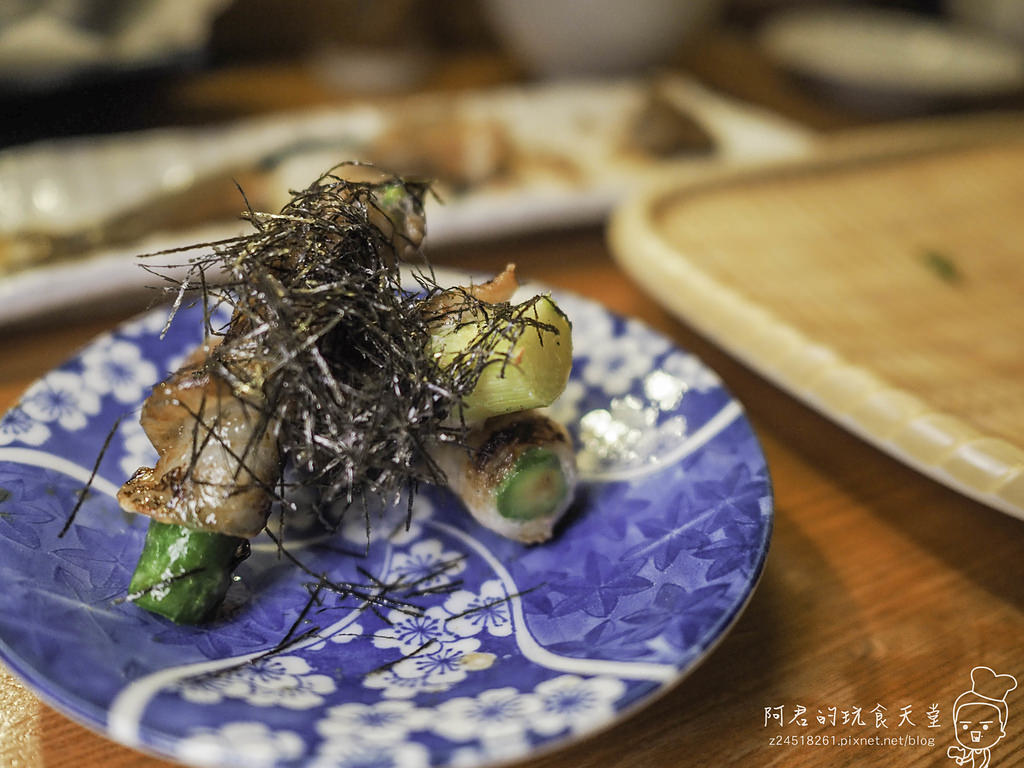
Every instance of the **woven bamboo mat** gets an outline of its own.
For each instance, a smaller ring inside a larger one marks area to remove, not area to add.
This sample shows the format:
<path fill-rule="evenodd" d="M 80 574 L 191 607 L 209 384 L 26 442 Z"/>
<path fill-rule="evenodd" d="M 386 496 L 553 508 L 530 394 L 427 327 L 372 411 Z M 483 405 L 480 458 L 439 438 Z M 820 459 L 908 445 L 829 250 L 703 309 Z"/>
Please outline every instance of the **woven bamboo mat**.
<path fill-rule="evenodd" d="M 657 298 L 731 352 L 825 413 L 908 463 L 978 499 L 1024 518 L 1024 119 L 1008 120 L 999 131 L 943 128 L 939 139 L 917 126 L 915 141 L 854 141 L 799 164 L 735 173 L 680 187 L 668 186 L 631 202 L 616 214 L 610 231 L 613 250 L 623 266 Z"/>

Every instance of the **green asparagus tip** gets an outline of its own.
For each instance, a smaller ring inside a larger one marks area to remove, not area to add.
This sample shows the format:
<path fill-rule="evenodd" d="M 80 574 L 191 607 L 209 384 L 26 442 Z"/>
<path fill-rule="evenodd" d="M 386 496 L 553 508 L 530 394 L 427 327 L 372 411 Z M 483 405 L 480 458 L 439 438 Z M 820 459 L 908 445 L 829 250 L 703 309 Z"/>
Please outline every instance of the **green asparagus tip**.
<path fill-rule="evenodd" d="M 147 610 L 182 624 L 196 624 L 208 620 L 221 604 L 230 585 L 233 569 L 245 556 L 245 539 L 212 532 L 199 531 L 172 524 L 151 521 L 142 552 L 129 586 L 129 600 Z"/>
<path fill-rule="evenodd" d="M 559 458 L 554 452 L 546 448 L 532 448 L 521 455 L 498 489 L 496 495 L 497 510 L 502 517 L 517 520 L 531 520 L 552 514 L 563 502 L 568 492 L 568 487 Z"/>

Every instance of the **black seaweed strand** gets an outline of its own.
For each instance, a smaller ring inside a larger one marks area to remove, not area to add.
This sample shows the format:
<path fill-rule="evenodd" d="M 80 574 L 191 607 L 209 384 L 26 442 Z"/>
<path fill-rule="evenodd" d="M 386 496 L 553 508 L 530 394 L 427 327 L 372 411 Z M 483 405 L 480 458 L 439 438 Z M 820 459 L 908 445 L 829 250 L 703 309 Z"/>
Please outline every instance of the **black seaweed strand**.
<path fill-rule="evenodd" d="M 236 397 L 262 411 L 259 432 L 278 424 L 280 453 L 299 483 L 315 489 L 322 505 L 362 506 L 369 526 L 369 507 L 399 503 L 404 493 L 410 501 L 420 483 L 443 484 L 444 476 L 429 454 L 433 445 L 461 441 L 466 429 L 455 416 L 487 366 L 507 364 L 496 350 L 525 332 L 554 330 L 536 319 L 535 304 L 485 304 L 466 288 L 441 289 L 419 248 L 424 228 L 422 201 L 429 188 L 386 175 L 373 182 L 346 181 L 344 165 L 322 176 L 274 215 L 248 209 L 244 215 L 257 231 L 233 239 L 183 250 L 200 254 L 170 272 L 149 266 L 164 278 L 173 297 L 171 317 L 187 302 L 202 302 L 209 350 L 205 363 L 210 373 L 229 383 Z M 443 365 L 430 351 L 431 334 L 440 323 L 471 323 L 480 327 L 469 347 Z M 228 308 L 232 318 L 227 328 L 215 328 L 214 312 Z M 412 270 L 413 285 L 403 286 L 403 262 Z M 247 469 L 242 455 L 238 472 Z"/>

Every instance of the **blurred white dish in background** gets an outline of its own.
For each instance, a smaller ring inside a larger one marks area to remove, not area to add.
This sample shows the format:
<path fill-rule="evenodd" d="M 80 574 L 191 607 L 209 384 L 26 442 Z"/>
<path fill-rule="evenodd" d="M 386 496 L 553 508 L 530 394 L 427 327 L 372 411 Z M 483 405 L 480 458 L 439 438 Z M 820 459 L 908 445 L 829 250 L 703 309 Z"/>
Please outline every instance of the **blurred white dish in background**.
<path fill-rule="evenodd" d="M 663 63 L 672 57 L 686 40 L 713 20 L 722 0 L 590 0 L 583 2 L 568 0 L 485 0 L 484 9 L 503 43 L 522 64 L 538 75 L 551 76 L 604 74 L 637 72 Z"/>
<path fill-rule="evenodd" d="M 785 118 L 706 89 L 686 76 L 668 73 L 659 77 L 534 84 L 460 93 L 456 96 L 430 94 L 403 100 L 273 114 L 212 127 L 169 129 L 37 143 L 0 151 L 0 324 L 130 296 L 155 280 L 138 266 L 136 254 L 227 237 L 248 229 L 236 219 L 245 206 L 231 179 L 252 177 L 252 169 L 263 168 L 268 192 L 282 197 L 264 200 L 264 210 L 278 210 L 290 196 L 287 190 L 305 187 L 319 174 L 342 160 L 362 158 L 393 126 L 406 126 L 440 111 L 452 136 L 462 133 L 459 125 L 499 125 L 502 147 L 496 172 L 445 196 L 445 201 L 427 200 L 431 247 L 582 225 L 596 225 L 625 194 L 669 174 L 676 179 L 715 168 L 806 154 L 815 141 L 809 131 Z M 106 220 L 149 200 L 190 209 L 190 181 L 209 187 L 211 178 L 229 195 L 227 216 L 216 204 L 212 216 L 191 217 L 185 227 L 152 226 L 140 241 L 109 245 L 3 275 L 4 244 L 19 243 L 18 233 L 72 234 L 83 229 L 93 232 Z M 714 149 L 663 156 L 641 154 L 627 142 L 635 120 L 655 91 L 706 131 Z M 430 150 L 434 143 L 409 144 L 418 151 Z M 194 229 L 197 221 L 210 222 L 203 230 Z"/>
<path fill-rule="evenodd" d="M 904 12 L 873 8 L 835 7 L 798 9 L 777 14 L 762 27 L 758 40 L 766 52 L 784 67 L 818 85 L 825 86 L 832 97 L 875 112 L 914 112 L 937 104 L 1010 94 L 1024 87 L 1024 52 L 1001 40 L 996 39 L 962 25 L 951 24 Z"/>

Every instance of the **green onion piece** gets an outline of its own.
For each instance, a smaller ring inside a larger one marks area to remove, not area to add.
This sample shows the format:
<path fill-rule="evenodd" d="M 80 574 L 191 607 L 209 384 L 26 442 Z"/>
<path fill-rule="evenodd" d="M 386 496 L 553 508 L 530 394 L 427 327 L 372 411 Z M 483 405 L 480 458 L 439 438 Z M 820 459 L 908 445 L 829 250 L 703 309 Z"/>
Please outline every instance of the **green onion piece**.
<path fill-rule="evenodd" d="M 563 391 L 568 380 L 572 364 L 571 323 L 551 298 L 542 297 L 528 316 L 555 330 L 525 328 L 513 347 L 509 341 L 499 342 L 474 389 L 464 400 L 462 418 L 468 423 L 496 416 L 550 405 Z M 442 328 L 432 339 L 432 349 L 441 355 L 442 366 L 454 359 L 457 354 L 471 346 L 481 329 L 474 323 L 466 323 L 454 329 Z"/>

